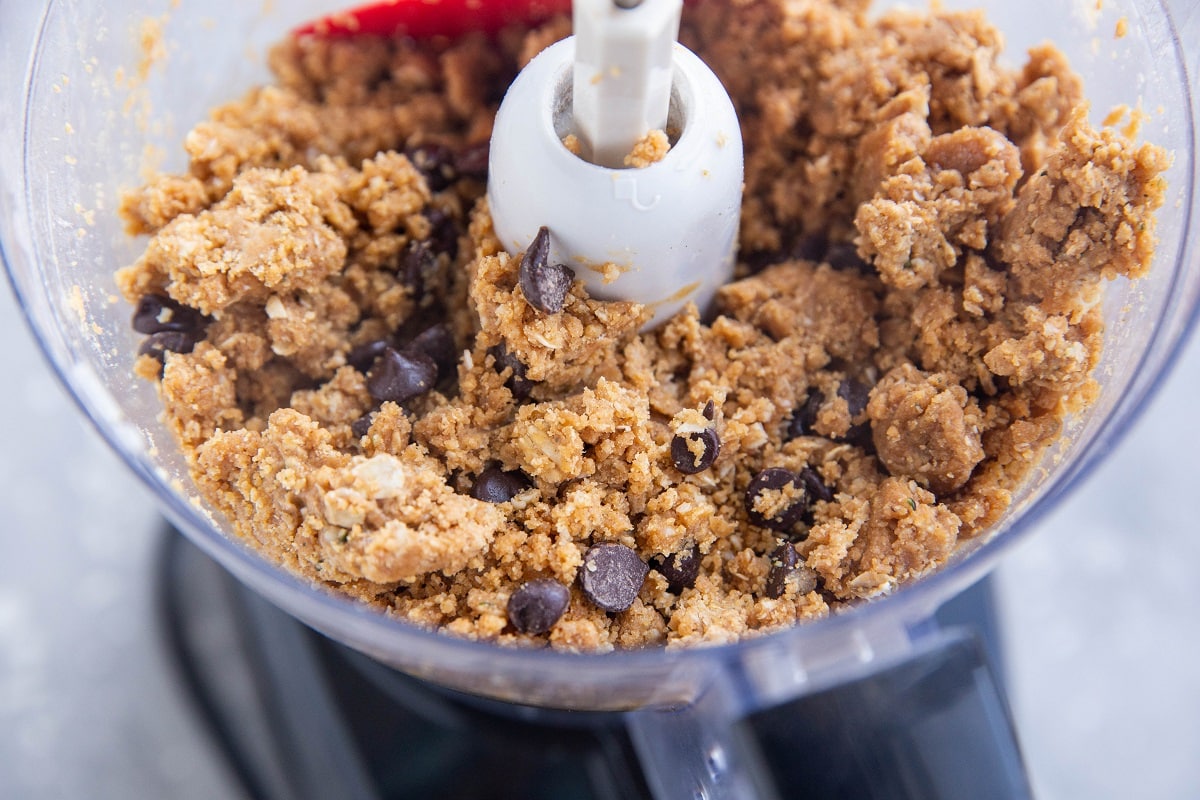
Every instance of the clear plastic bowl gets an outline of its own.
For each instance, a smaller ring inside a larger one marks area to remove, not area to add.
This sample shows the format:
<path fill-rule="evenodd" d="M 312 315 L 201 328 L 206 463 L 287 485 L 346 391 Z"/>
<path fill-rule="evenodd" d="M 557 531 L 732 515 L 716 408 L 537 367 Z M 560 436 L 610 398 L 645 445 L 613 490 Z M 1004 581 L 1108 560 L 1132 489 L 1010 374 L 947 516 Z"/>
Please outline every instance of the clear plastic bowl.
<path fill-rule="evenodd" d="M 63 382 L 108 441 L 154 492 L 167 515 L 187 536 L 249 586 L 316 629 L 400 670 L 476 695 L 527 704 L 577 709 L 700 708 L 705 697 L 717 718 L 734 716 L 845 680 L 905 656 L 931 631 L 930 616 L 943 602 L 977 580 L 1104 456 L 1130 425 L 1168 368 L 1193 319 L 1200 294 L 1196 145 L 1194 80 L 1200 15 L 1192 2 L 1058 0 L 942 3 L 946 7 L 983 7 L 1006 35 L 1010 64 L 1018 66 L 1027 47 L 1048 39 L 1064 50 L 1082 76 L 1096 122 L 1119 103 L 1144 110 L 1143 137 L 1173 151 L 1168 200 L 1159 215 L 1160 243 L 1150 278 L 1110 284 L 1104 302 L 1108 338 L 1097 374 L 1103 388 L 1097 404 L 1075 420 L 992 533 L 968 544 L 945 568 L 892 594 L 819 621 L 734 645 L 675 651 L 654 650 L 587 655 L 499 648 L 424 631 L 298 580 L 226 532 L 193 493 L 183 460 L 159 417 L 160 405 L 151 386 L 131 374 L 137 341 L 128 324 L 130 309 L 117 298 L 112 273 L 135 259 L 142 244 L 127 237 L 115 213 L 121 189 L 135 185 L 146 168 L 183 169 L 182 137 L 209 109 L 268 79 L 262 54 L 294 24 L 350 3 L 293 0 L 286 3 L 50 0 L 0 4 L 0 178 L 0 246 L 23 310 Z M 1128 29 L 1123 37 L 1114 36 L 1119 18 Z"/>

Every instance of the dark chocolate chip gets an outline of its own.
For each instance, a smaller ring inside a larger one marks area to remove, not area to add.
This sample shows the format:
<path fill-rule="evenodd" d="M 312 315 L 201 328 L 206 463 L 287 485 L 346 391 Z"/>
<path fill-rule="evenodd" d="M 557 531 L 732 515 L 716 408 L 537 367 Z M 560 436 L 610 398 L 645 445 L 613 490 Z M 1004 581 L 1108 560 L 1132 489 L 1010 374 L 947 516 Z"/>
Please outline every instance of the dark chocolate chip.
<path fill-rule="evenodd" d="M 803 481 L 794 473 L 784 468 L 774 467 L 762 470 L 751 479 L 744 496 L 745 507 L 750 521 L 756 525 L 792 535 L 796 533 L 794 529 L 802 521 L 809 504 L 806 490 Z M 782 490 L 789 486 L 799 490 L 794 502 L 769 517 L 755 509 L 756 502 L 764 492 Z"/>
<path fill-rule="evenodd" d="M 347 355 L 347 363 L 361 373 L 366 374 L 378 359 L 391 344 L 388 339 L 376 339 L 358 345 L 351 349 Z"/>
<path fill-rule="evenodd" d="M 812 390 L 803 404 L 794 411 L 786 432 L 786 440 L 791 440 L 801 436 L 813 435 L 813 429 L 824 400 L 824 394 L 818 390 Z"/>
<path fill-rule="evenodd" d="M 850 417 L 856 417 L 865 411 L 869 400 L 870 387 L 855 378 L 848 378 L 840 383 L 837 392 L 837 396 L 847 401 Z"/>
<path fill-rule="evenodd" d="M 151 334 L 142 343 L 137 352 L 141 355 L 148 355 L 162 362 L 166 352 L 189 353 L 194 349 L 197 339 L 192 332 L 167 330 Z"/>
<path fill-rule="evenodd" d="M 855 245 L 848 243 L 838 243 L 829 247 L 824 256 L 824 261 L 837 270 L 854 271 L 869 273 L 873 271 L 872 267 L 859 256 Z"/>
<path fill-rule="evenodd" d="M 702 415 L 708 420 L 712 422 L 715 418 L 715 405 L 714 401 L 710 399 L 705 405 L 702 411 Z"/>
<path fill-rule="evenodd" d="M 745 267 L 745 274 L 750 275 L 755 275 L 761 272 L 769 266 L 786 260 L 786 255 L 781 251 L 754 251 L 741 254 L 740 258 Z"/>
<path fill-rule="evenodd" d="M 850 427 L 846 433 L 841 439 L 843 442 L 854 445 L 870 452 L 874 452 L 874 442 L 872 429 L 869 421 L 867 421 Z"/>
<path fill-rule="evenodd" d="M 485 141 L 465 147 L 456 154 L 454 160 L 454 167 L 460 177 L 471 178 L 482 181 L 486 180 L 488 175 L 490 150 L 490 140 Z"/>
<path fill-rule="evenodd" d="M 519 266 L 518 279 L 521 290 L 527 302 L 537 310 L 547 314 L 556 314 L 562 311 L 567 296 L 575 277 L 574 271 L 563 264 L 549 264 L 549 232 L 547 227 L 543 226 L 539 230 L 533 241 L 523 255 Z"/>
<path fill-rule="evenodd" d="M 579 571 L 582 589 L 590 601 L 605 611 L 618 612 L 628 609 L 634 602 L 650 569 L 630 547 L 617 543 L 608 542 L 592 546 L 585 554 L 582 566 Z"/>
<path fill-rule="evenodd" d="M 797 237 L 791 247 L 791 253 L 793 257 L 810 261 L 820 261 L 826 253 L 828 246 L 827 238 L 823 234 L 815 233 Z"/>
<path fill-rule="evenodd" d="M 429 241 L 436 253 L 446 253 L 452 261 L 457 257 L 459 246 L 459 232 L 458 227 L 453 217 L 439 208 L 434 207 L 424 212 L 432 227 Z"/>
<path fill-rule="evenodd" d="M 434 279 L 438 270 L 438 264 L 433 244 L 427 240 L 410 242 L 404 253 L 401 265 L 402 272 L 400 276 L 405 285 L 410 286 L 414 297 L 421 297 Z"/>
<path fill-rule="evenodd" d="M 788 577 L 795 571 L 799 560 L 798 555 L 793 545 L 789 542 L 781 542 L 770 554 L 770 568 L 766 581 L 764 593 L 768 598 L 777 599 L 784 594 Z"/>
<path fill-rule="evenodd" d="M 455 180 L 457 176 L 453 161 L 454 156 L 451 150 L 443 145 L 435 144 L 424 144 L 408 150 L 406 154 L 413 166 L 423 175 L 430 190 L 436 192 L 444 190 Z"/>
<path fill-rule="evenodd" d="M 438 380 L 445 378 L 454 373 L 458 361 L 459 353 L 450 327 L 445 323 L 438 323 L 424 330 L 409 342 L 404 349 L 424 354 L 433 360 L 438 367 Z"/>
<path fill-rule="evenodd" d="M 502 343 L 488 349 L 488 353 L 494 358 L 496 372 L 501 373 L 510 368 L 511 373 L 505 384 L 511 391 L 515 400 L 522 401 L 527 398 L 532 390 L 534 383 L 526 378 L 526 366 L 514 355 L 508 352 L 506 346 Z"/>
<path fill-rule="evenodd" d="M 538 231 L 533 240 L 527 248 L 522 257 L 522 267 L 529 265 L 540 267 L 548 265 L 550 240 L 548 227 L 542 226 Z"/>
<path fill-rule="evenodd" d="M 808 500 L 808 505 L 802 518 L 804 524 L 810 526 L 815 523 L 815 510 L 812 504 L 818 500 L 829 502 L 833 500 L 833 492 L 822 480 L 817 471 L 805 466 L 800 472 L 799 476 L 805 487 Z"/>
<path fill-rule="evenodd" d="M 525 582 L 511 595 L 507 605 L 507 615 L 510 622 L 519 632 L 530 634 L 541 634 L 549 631 L 565 612 L 568 606 L 570 594 L 567 587 L 552 579 L 539 579 Z"/>
<path fill-rule="evenodd" d="M 428 392 L 435 385 L 437 376 L 437 366 L 431 358 L 421 353 L 406 351 L 398 351 L 390 347 L 385 350 L 367 376 L 367 388 L 373 398 L 380 402 L 389 401 L 400 403 Z"/>
<path fill-rule="evenodd" d="M 674 467 L 684 474 L 695 474 L 705 470 L 712 466 L 720 452 L 720 439 L 715 429 L 706 427 L 703 431 L 674 436 L 671 443 L 671 454 Z M 692 449 L 691 442 L 699 442 L 702 449 L 698 457 Z"/>
<path fill-rule="evenodd" d="M 870 386 L 856 379 L 850 378 L 841 382 L 837 391 L 837 395 L 846 401 L 851 419 L 857 418 L 864 414 L 869 400 Z M 867 448 L 873 447 L 872 433 L 869 420 L 865 420 L 851 426 L 847 433 L 839 440 Z"/>
<path fill-rule="evenodd" d="M 139 333 L 150 335 L 167 331 L 193 333 L 198 333 L 206 327 L 210 320 L 198 310 L 182 304 L 167 296 L 155 294 L 142 295 L 139 300 L 131 321 L 133 329 Z"/>
<path fill-rule="evenodd" d="M 491 503 L 505 503 L 532 486 L 532 482 L 522 471 L 504 471 L 498 465 L 492 464 L 484 468 L 477 478 L 469 494 L 475 499 Z"/>
<path fill-rule="evenodd" d="M 810 467 L 805 467 L 800 471 L 799 475 L 805 486 L 808 496 L 812 500 L 819 500 L 829 502 L 833 501 L 833 492 L 823 481 L 818 473 Z"/>
<path fill-rule="evenodd" d="M 651 566 L 668 580 L 668 589 L 675 594 L 679 594 L 685 589 L 693 586 L 699 574 L 700 569 L 701 557 L 698 546 L 693 544 L 691 548 L 670 555 L 657 557 L 651 561 Z"/>
<path fill-rule="evenodd" d="M 359 439 L 368 434 L 375 417 L 376 411 L 371 411 L 355 420 L 351 424 L 351 429 L 354 436 Z"/>

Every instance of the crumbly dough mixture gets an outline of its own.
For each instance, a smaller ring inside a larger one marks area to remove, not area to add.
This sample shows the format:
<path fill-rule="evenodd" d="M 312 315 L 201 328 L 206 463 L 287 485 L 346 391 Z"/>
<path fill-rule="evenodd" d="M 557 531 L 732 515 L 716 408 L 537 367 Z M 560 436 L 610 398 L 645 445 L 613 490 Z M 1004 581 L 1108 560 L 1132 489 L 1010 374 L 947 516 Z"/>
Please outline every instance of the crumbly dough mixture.
<path fill-rule="evenodd" d="M 147 332 L 175 321 L 184 332 L 153 333 L 136 368 L 159 385 L 164 407 L 201 492 L 237 533 L 292 570 L 418 624 L 469 637 L 582 651 L 727 642 L 825 615 L 845 603 L 878 595 L 940 566 L 960 543 L 987 530 L 1070 414 L 1088 404 L 1103 331 L 1097 300 L 1105 279 L 1142 276 L 1150 264 L 1166 154 L 1087 123 L 1080 80 L 1051 45 L 1036 47 L 1017 71 L 1000 67 L 1001 38 L 980 13 L 898 12 L 868 17 L 865 0 L 722 0 L 687 7 L 681 38 L 713 67 L 730 91 L 744 127 L 746 176 L 738 281 L 724 287 L 710 316 L 689 308 L 652 333 L 639 334 L 645 308 L 590 299 L 576 281 L 556 314 L 535 310 L 520 291 L 520 257 L 500 251 L 484 200 L 487 139 L 498 102 L 521 64 L 570 30 L 562 18 L 533 30 L 425 44 L 374 39 L 284 41 L 270 56 L 278 81 L 216 111 L 187 136 L 188 172 L 161 176 L 127 196 L 123 209 L 133 232 L 150 235 L 144 255 L 117 276 L 127 299 L 151 303 Z"/>
<path fill-rule="evenodd" d="M 626 167 L 645 168 L 662 160 L 669 151 L 670 147 L 667 133 L 662 130 L 656 129 L 650 131 L 634 145 L 631 151 L 623 160 Z"/>

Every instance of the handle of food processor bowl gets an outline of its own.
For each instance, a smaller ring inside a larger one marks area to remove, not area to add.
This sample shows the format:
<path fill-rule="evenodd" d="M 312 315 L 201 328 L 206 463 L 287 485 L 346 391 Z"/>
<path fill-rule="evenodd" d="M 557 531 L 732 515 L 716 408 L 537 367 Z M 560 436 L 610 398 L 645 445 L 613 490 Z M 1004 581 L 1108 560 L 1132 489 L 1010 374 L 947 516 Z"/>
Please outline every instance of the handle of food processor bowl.
<path fill-rule="evenodd" d="M 776 800 L 781 797 L 775 789 L 756 742 L 739 719 L 745 714 L 729 670 L 717 667 L 703 693 L 690 704 L 679 708 L 651 708 L 630 712 L 626 717 L 626 726 L 637 753 L 644 777 L 656 800 Z"/>
<path fill-rule="evenodd" d="M 955 599 L 937 616 L 908 629 L 908 652 L 879 653 L 863 663 L 832 663 L 795 686 L 791 696 L 760 709 L 754 684 L 734 661 L 715 666 L 702 695 L 683 708 L 640 710 L 627 715 L 626 724 L 647 783 L 657 800 L 762 800 L 795 796 L 904 800 L 948 800 L 964 797 L 1016 800 L 1033 796 L 1003 688 L 983 640 L 997 638 L 988 585 L 978 584 Z M 781 655 L 770 668 L 779 674 L 789 671 L 788 658 Z M 958 625 L 970 620 L 972 630 Z"/>

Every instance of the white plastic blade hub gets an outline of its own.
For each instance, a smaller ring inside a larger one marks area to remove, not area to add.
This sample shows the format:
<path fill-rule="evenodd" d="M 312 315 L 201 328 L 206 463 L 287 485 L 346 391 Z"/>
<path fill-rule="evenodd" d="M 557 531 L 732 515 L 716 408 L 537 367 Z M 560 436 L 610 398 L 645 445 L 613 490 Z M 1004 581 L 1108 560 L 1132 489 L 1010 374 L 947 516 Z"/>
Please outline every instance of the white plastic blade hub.
<path fill-rule="evenodd" d="M 526 66 L 509 89 L 498 112 L 491 141 L 488 198 L 496 232 L 505 250 L 518 258 L 543 225 L 549 227 L 551 263 L 563 263 L 574 269 L 592 297 L 648 303 L 655 313 L 646 328 L 660 324 L 691 301 L 704 311 L 718 288 L 732 278 L 740 214 L 743 173 L 742 139 L 733 105 L 719 80 L 699 58 L 677 42 L 673 45 L 670 111 L 666 126 L 679 135 L 663 159 L 644 168 L 608 168 L 591 163 L 569 151 L 561 142 L 567 134 L 577 134 L 571 103 L 576 37 L 551 45 Z M 613 264 L 617 278 L 607 281 L 600 268 Z"/>

